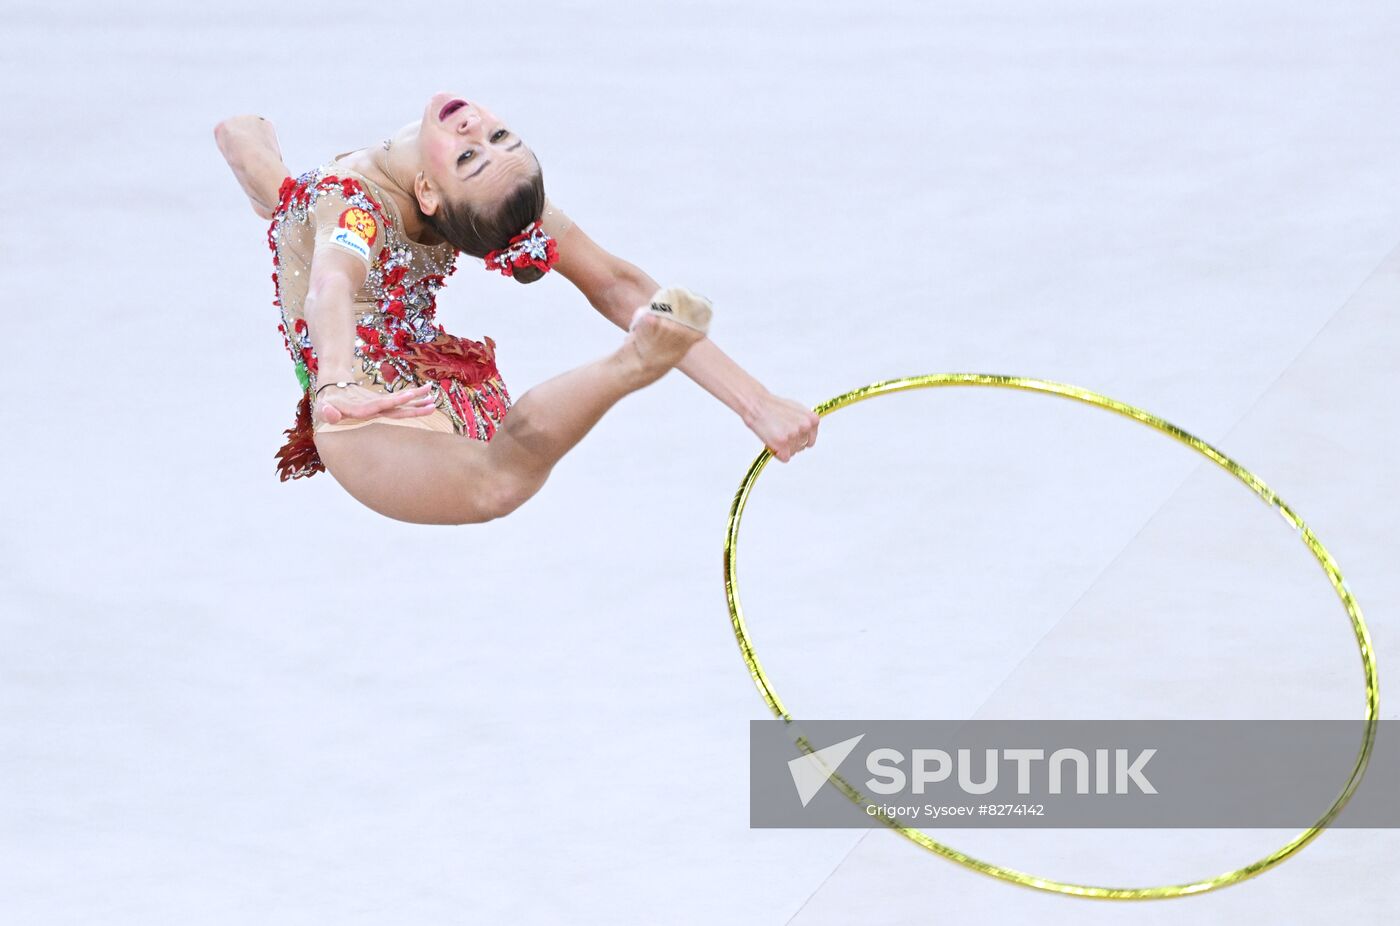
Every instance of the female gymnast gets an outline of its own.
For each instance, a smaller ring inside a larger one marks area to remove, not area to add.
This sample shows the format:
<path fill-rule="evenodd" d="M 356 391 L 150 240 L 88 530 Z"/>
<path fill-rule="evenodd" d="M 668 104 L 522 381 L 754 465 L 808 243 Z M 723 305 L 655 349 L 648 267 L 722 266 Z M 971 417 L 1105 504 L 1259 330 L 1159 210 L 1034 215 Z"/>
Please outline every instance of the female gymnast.
<path fill-rule="evenodd" d="M 617 401 L 677 367 L 736 412 L 782 461 L 814 443 L 820 419 L 801 403 L 773 395 L 708 340 L 709 301 L 677 286 L 662 290 L 645 272 L 600 247 L 545 197 L 540 162 L 509 126 L 483 105 L 442 92 L 429 99 L 421 118 L 376 146 L 347 153 L 293 180 L 284 165 L 271 124 L 257 116 L 234 116 L 215 127 L 215 140 L 257 213 L 268 220 L 282 332 L 304 390 L 295 424 L 277 458 L 282 480 L 328 471 L 357 500 L 387 517 L 418 523 L 482 523 L 509 514 L 537 492 L 554 466 Z M 454 269 L 458 251 L 484 260 L 488 269 L 531 283 L 553 267 L 575 285 L 602 315 L 628 331 L 621 347 L 601 359 L 546 381 L 512 402 L 494 362 L 494 345 L 450 336 L 435 321 L 435 294 Z"/>

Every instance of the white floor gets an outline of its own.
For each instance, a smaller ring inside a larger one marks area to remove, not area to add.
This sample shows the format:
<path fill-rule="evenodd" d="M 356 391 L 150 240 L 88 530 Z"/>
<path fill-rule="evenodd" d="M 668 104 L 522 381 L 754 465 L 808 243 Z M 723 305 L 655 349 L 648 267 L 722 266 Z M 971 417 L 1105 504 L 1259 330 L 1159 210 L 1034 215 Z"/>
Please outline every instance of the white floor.
<path fill-rule="evenodd" d="M 245 110 L 273 118 L 294 169 L 384 136 L 445 87 L 481 98 L 509 117 L 542 157 L 551 195 L 596 239 L 665 281 L 689 284 L 717 302 L 716 340 L 775 391 L 812 403 L 877 378 L 944 370 L 1015 373 L 1073 382 L 1145 407 L 1217 444 L 1267 480 L 1328 543 L 1367 613 L 1381 663 L 1384 717 L 1400 638 L 1397 359 L 1400 355 L 1400 9 L 1392 3 L 945 3 L 396 5 L 392 21 L 364 4 L 23 3 L 0 9 L 6 221 L 0 224 L 0 262 L 11 292 L 0 570 L 0 899 L 5 921 L 28 924 L 897 924 L 933 922 L 1393 922 L 1400 909 L 1395 832 L 1333 830 L 1275 871 L 1208 897 L 1143 906 L 1097 905 L 1022 890 L 969 873 L 885 833 L 748 829 L 746 722 L 764 715 L 728 631 L 719 570 L 725 512 L 757 442 L 734 416 L 678 373 L 612 411 L 537 497 L 509 520 L 457 530 L 405 526 L 363 511 L 327 477 L 280 485 L 271 464 L 297 395 L 275 325 L 263 227 L 244 206 L 211 141 L 215 120 Z M 741 576 L 757 645 L 789 707 L 802 716 L 1354 717 L 1361 712 L 1361 675 L 1344 614 L 1305 548 L 1248 490 L 1185 449 L 1122 418 L 1044 396 L 947 389 L 885 398 L 829 417 L 814 451 L 765 474 L 746 517 Z M 1254 860 L 1290 835 L 1267 832 L 956 833 L 950 843 L 1052 877 L 1127 884 L 1203 877 Z M 619 338 L 562 279 L 516 287 L 465 264 L 442 301 L 451 331 L 494 338 L 513 393 L 604 352 Z"/>

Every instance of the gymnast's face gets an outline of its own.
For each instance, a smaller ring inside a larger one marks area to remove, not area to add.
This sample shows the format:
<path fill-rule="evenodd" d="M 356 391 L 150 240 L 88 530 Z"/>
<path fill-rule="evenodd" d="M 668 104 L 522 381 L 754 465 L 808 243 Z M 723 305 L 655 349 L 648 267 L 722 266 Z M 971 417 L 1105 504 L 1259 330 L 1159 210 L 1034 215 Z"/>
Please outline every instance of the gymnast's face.
<path fill-rule="evenodd" d="M 439 92 L 430 99 L 423 114 L 419 137 L 422 165 L 415 189 L 420 207 L 426 215 L 433 215 L 444 202 L 489 206 L 532 177 L 540 168 L 531 151 L 501 118 L 482 105 L 446 92 Z"/>

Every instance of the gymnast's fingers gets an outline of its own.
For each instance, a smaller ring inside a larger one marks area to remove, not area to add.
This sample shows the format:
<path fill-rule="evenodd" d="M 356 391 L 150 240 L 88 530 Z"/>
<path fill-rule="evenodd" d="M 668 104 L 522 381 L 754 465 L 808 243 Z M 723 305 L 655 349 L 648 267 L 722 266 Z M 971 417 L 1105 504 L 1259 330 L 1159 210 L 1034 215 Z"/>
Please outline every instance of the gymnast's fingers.
<path fill-rule="evenodd" d="M 385 407 L 393 407 L 408 404 L 419 404 L 434 401 L 432 393 L 433 384 L 427 383 L 416 387 L 389 394 L 381 400 L 388 403 Z"/>
<path fill-rule="evenodd" d="M 817 427 L 815 421 L 809 418 L 807 421 L 794 437 L 795 447 L 794 453 L 808 449 L 815 444 Z"/>
<path fill-rule="evenodd" d="M 403 418 L 420 417 L 432 414 L 437 410 L 435 404 L 430 404 L 426 405 L 408 405 L 399 407 L 391 410 L 383 414 L 382 417 L 395 418 Z"/>
<path fill-rule="evenodd" d="M 355 406 L 355 417 L 374 417 L 402 407 L 419 406 L 431 400 L 430 387 L 426 385 L 382 396 Z"/>
<path fill-rule="evenodd" d="M 384 411 L 395 409 L 419 409 L 424 408 L 431 409 L 436 407 L 436 397 L 432 394 L 430 386 L 423 386 L 390 395 L 381 400 Z"/>
<path fill-rule="evenodd" d="M 340 409 L 328 400 L 324 400 L 319 403 L 318 408 L 320 416 L 326 423 L 334 424 L 342 420 L 344 416 Z"/>

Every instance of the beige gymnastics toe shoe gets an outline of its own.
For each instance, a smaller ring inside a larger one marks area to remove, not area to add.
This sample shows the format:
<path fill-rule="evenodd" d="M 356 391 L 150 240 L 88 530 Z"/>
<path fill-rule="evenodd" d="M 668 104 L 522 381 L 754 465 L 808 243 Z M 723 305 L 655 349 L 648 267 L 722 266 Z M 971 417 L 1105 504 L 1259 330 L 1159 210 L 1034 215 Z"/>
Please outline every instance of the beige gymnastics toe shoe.
<path fill-rule="evenodd" d="M 660 289 L 652 296 L 649 304 L 638 308 L 634 315 L 629 329 L 635 326 L 639 318 L 648 313 L 677 322 L 700 332 L 708 332 L 713 312 L 713 307 L 709 300 L 682 287 L 673 286 Z"/>

